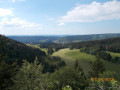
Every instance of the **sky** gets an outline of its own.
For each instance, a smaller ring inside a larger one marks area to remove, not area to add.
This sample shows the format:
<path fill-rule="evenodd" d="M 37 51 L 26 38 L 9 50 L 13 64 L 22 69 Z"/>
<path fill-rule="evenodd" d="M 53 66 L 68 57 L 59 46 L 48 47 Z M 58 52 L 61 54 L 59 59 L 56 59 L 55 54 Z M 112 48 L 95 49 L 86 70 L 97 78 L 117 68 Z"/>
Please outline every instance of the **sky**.
<path fill-rule="evenodd" d="M 74 35 L 93 34 L 112 33 L 120 33 L 120 0 L 0 0 L 0 34 L 7 35 Z"/>

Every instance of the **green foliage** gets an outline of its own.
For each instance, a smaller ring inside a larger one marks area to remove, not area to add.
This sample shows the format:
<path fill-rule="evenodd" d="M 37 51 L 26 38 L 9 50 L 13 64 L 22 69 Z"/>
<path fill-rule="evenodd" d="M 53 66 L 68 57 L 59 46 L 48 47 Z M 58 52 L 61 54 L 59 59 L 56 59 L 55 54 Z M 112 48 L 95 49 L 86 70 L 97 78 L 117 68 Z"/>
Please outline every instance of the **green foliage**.
<path fill-rule="evenodd" d="M 44 71 L 44 73 L 47 72 L 54 72 L 54 70 L 59 68 L 63 66 L 66 66 L 65 62 L 61 60 L 61 58 L 57 56 L 47 56 L 46 58 L 45 56 L 44 62 L 46 63 L 43 63 L 44 67 L 43 73 Z"/>
<path fill-rule="evenodd" d="M 65 66 L 64 60 L 63 62 L 59 57 L 54 57 L 48 56 L 43 52 L 39 49 L 32 48 L 25 45 L 21 43 L 11 40 L 0 35 L 0 90 L 10 89 L 15 90 L 62 90 L 60 89 L 67 90 L 84 90 L 88 85 L 90 86 L 94 85 L 93 86 L 97 88 L 102 88 L 106 86 L 111 87 L 118 87 L 119 85 L 117 80 L 114 74 L 108 73 L 104 73 L 105 69 L 103 62 L 107 62 L 106 65 L 107 68 L 112 71 L 118 70 L 120 68 L 113 68 L 118 65 L 111 63 L 106 61 L 110 61 L 114 59 L 118 64 L 119 60 L 119 57 L 116 57 L 112 58 L 110 54 L 105 52 L 104 50 L 107 50 L 116 52 L 120 52 L 119 43 L 112 44 L 114 43 L 111 41 L 118 42 L 120 38 L 106 40 L 94 41 L 78 43 L 74 43 L 67 46 L 72 49 L 74 48 L 74 50 L 69 50 L 72 52 L 65 53 L 64 51 L 58 54 L 59 55 L 63 55 L 63 59 L 64 58 L 67 58 L 68 61 L 68 62 L 72 61 L 72 63 L 73 67 L 68 66 L 64 67 L 62 66 Z M 84 68 L 89 69 L 89 61 L 93 61 L 91 65 L 92 70 L 92 74 L 89 78 L 93 77 L 104 78 L 109 78 L 114 77 L 116 81 L 109 82 L 105 81 L 101 82 L 97 81 L 93 82 L 89 81 L 88 83 L 88 79 L 85 75 L 83 71 Z M 54 44 L 54 47 L 49 46 L 49 44 L 47 46 L 48 48 L 49 47 L 48 52 L 50 56 L 54 51 L 53 48 L 57 50 L 61 48 L 63 48 L 62 45 L 59 48 L 58 44 Z M 24 62 L 21 67 L 17 70 L 17 74 L 16 71 L 16 67 L 12 63 L 16 61 L 16 58 L 18 63 L 20 64 L 22 63 L 22 59 L 26 59 L 29 61 L 24 61 Z M 78 52 L 81 50 L 76 50 L 75 48 L 82 48 L 81 51 L 83 52 Z M 37 57 L 34 61 L 33 59 L 36 55 L 39 59 L 37 61 Z M 94 55 L 96 55 L 99 52 L 95 61 Z M 5 61 L 10 64 L 6 64 L 5 62 L 1 62 L 1 61 Z M 101 58 L 106 59 L 103 61 L 100 59 Z M 43 67 L 40 63 L 44 64 L 44 69 Z M 53 72 L 49 74 L 45 72 Z M 47 45 L 43 46 L 44 47 L 46 47 L 46 46 Z M 21 62 L 19 63 L 19 59 Z M 75 62 L 74 64 L 73 62 L 74 60 Z M 110 67 L 108 67 L 108 63 Z M 4 52 L 7 51 L 8 49 L 8 52 Z M 68 58 L 66 57 L 70 57 L 71 58 Z M 47 56 L 46 57 L 42 57 L 45 56 Z M 84 52 L 86 53 L 81 53 Z M 114 67 L 111 66 L 113 65 Z"/>
<path fill-rule="evenodd" d="M 95 34 L 93 35 L 80 35 L 70 36 L 62 37 L 57 39 L 56 42 L 61 43 L 67 43 L 78 42 L 85 41 L 96 40 L 105 39 L 109 38 L 120 37 L 120 34 Z"/>
<path fill-rule="evenodd" d="M 80 51 L 81 52 L 87 53 L 93 55 L 97 55 L 98 52 L 100 57 L 101 58 L 108 61 L 112 61 L 112 56 L 110 55 L 111 54 L 104 51 L 98 47 L 84 47 L 86 48 L 81 48 Z"/>
<path fill-rule="evenodd" d="M 57 51 L 66 47 L 67 47 L 67 45 L 58 43 L 43 43 L 41 44 L 40 42 L 40 46 L 39 44 L 40 48 L 44 49 L 48 48 L 46 49 L 53 48 L 55 52 L 56 51 Z"/>
<path fill-rule="evenodd" d="M 7 42 L 5 38 L 4 40 L 4 36 L 0 35 L 0 62 L 4 61 L 7 53 L 7 48 L 5 48 L 7 44 Z"/>
<path fill-rule="evenodd" d="M 120 53 L 117 53 L 106 51 L 107 53 L 111 53 L 110 54 L 113 58 L 116 57 L 120 57 Z"/>
<path fill-rule="evenodd" d="M 69 85 L 63 88 L 61 89 L 64 90 L 72 90 L 72 89 Z"/>
<path fill-rule="evenodd" d="M 19 70 L 17 74 L 13 79 L 14 83 L 14 87 L 13 85 L 12 90 L 43 90 L 47 89 L 48 85 L 47 78 L 47 74 L 45 75 L 42 74 L 43 68 L 44 67 L 40 64 L 38 64 L 38 62 L 37 57 L 34 62 L 35 63 L 30 63 L 26 61 L 25 60 L 22 66 Z"/>
<path fill-rule="evenodd" d="M 16 70 L 16 64 L 15 63 L 11 65 L 6 64 L 3 60 L 0 64 L 0 90 L 5 90 L 12 86 L 13 82 L 11 78 L 13 78 L 14 74 L 15 76 Z"/>
<path fill-rule="evenodd" d="M 120 53 L 108 52 L 107 50 L 107 53 L 111 53 L 110 54 L 112 57 L 112 61 L 113 63 L 117 63 L 120 64 Z"/>
<path fill-rule="evenodd" d="M 40 45 L 28 44 L 25 45 L 29 46 L 33 48 L 37 48 L 43 51 L 47 54 L 47 48 L 41 48 Z"/>
<path fill-rule="evenodd" d="M 97 53 L 96 60 L 94 62 L 93 61 L 91 65 L 92 71 L 92 76 L 96 77 L 94 76 L 98 77 L 99 75 L 100 74 L 104 72 L 105 71 L 105 67 L 103 63 L 100 59 L 99 53 L 98 55 Z"/>
<path fill-rule="evenodd" d="M 54 52 L 53 48 L 50 47 L 50 49 L 49 47 L 47 53 L 48 51 L 48 55 L 52 55 L 53 51 Z"/>
<path fill-rule="evenodd" d="M 17 65 L 21 66 L 23 62 L 22 60 L 27 60 L 29 62 L 34 62 L 34 58 L 37 56 L 38 57 L 38 61 L 44 65 L 44 69 L 43 72 L 53 72 L 54 70 L 55 69 L 65 65 L 64 61 L 61 61 L 61 59 L 57 59 L 53 57 L 49 56 L 47 56 L 45 52 L 40 50 L 39 48 L 35 48 L 28 46 L 24 44 L 10 39 L 4 36 L 0 35 L 0 62 L 3 61 L 4 61 L 8 64 L 13 64 L 11 63 L 17 62 Z"/>
<path fill-rule="evenodd" d="M 76 59 L 77 59 L 81 67 L 82 67 L 85 74 L 86 76 L 90 70 L 91 72 L 90 64 L 91 66 L 90 62 L 92 62 L 96 60 L 95 56 L 93 55 L 87 54 L 79 51 L 81 50 L 77 49 L 71 50 L 67 48 L 66 49 L 62 49 L 57 52 L 56 52 L 52 55 L 56 56 L 60 56 L 62 60 L 64 60 L 65 61 L 67 65 L 72 66 L 73 66 Z M 120 73 L 120 69 L 119 71 L 120 65 L 119 64 L 113 63 L 106 60 L 101 59 L 105 66 L 107 72 L 108 71 L 112 71 L 116 73 L 117 79 L 119 82 L 120 80 L 120 76 L 119 78 Z M 119 55 L 118 53 L 117 56 Z"/>
<path fill-rule="evenodd" d="M 76 59 L 74 67 L 76 70 L 79 65 L 79 63 L 77 59 Z"/>
<path fill-rule="evenodd" d="M 78 43 L 71 43 L 66 45 L 68 45 L 68 48 L 70 46 L 76 49 L 84 48 L 85 47 L 85 48 L 88 48 L 86 49 L 86 54 L 87 52 L 92 54 L 92 53 L 94 54 L 95 52 L 94 52 L 94 49 L 95 51 L 98 49 L 98 50 L 111 51 L 111 52 L 116 52 L 116 53 L 119 53 L 120 52 L 120 47 L 119 46 L 120 46 L 120 37 L 117 38 L 103 39 L 103 40 L 94 40 L 94 41 L 78 42 Z M 88 51 L 87 49 L 89 49 Z M 92 53 L 91 53 L 92 50 Z M 93 49 L 92 49 L 93 48 Z M 96 49 L 96 50 L 95 49 Z"/>
<path fill-rule="evenodd" d="M 117 63 L 120 64 L 120 57 L 114 57 L 112 60 L 113 63 Z"/>
<path fill-rule="evenodd" d="M 6 57 L 7 55 L 8 49 L 6 48 L 7 42 L 7 41 L 4 36 L 0 35 L 0 90 L 5 90 L 10 87 L 11 87 L 13 83 L 11 79 L 15 74 L 16 68 L 16 64 L 14 61 L 14 63 L 10 65 L 5 62 Z"/>
<path fill-rule="evenodd" d="M 28 47 L 28 46 L 24 44 L 10 39 L 4 36 L 1 36 L 0 34 L 0 48 L 3 48 L 1 49 L 0 50 L 0 56 L 1 58 L 1 54 L 5 56 L 6 54 L 6 57 L 4 61 L 10 64 L 11 64 L 17 60 L 19 60 L 18 63 L 20 65 L 21 65 L 20 61 L 21 63 L 23 59 L 29 60 L 29 62 L 33 62 L 33 61 L 36 55 L 37 56 L 39 57 L 37 58 L 44 56 L 46 56 L 45 52 L 44 52 L 39 49 Z"/>
<path fill-rule="evenodd" d="M 72 87 L 71 88 L 74 90 L 78 90 L 83 89 L 87 86 L 87 80 L 86 80 L 83 72 L 80 66 L 79 66 L 75 69 L 71 67 L 65 66 L 67 67 L 63 67 L 56 71 L 52 74 L 50 79 L 52 87 L 53 87 L 53 90 L 61 90 L 63 86 L 64 87 L 68 85 Z"/>

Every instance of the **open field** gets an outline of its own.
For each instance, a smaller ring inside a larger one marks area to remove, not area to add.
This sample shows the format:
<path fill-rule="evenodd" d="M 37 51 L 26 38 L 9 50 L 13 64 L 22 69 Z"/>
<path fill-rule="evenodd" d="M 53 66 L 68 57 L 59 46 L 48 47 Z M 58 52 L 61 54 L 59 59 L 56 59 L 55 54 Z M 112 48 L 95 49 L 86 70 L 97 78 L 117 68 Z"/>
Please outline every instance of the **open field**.
<path fill-rule="evenodd" d="M 37 48 L 43 51 L 47 54 L 47 49 L 45 48 L 41 48 L 37 45 L 34 45 L 28 44 L 26 45 L 34 48 Z"/>
<path fill-rule="evenodd" d="M 116 57 L 120 57 L 120 53 L 116 53 L 107 51 L 107 53 L 111 53 L 110 54 L 113 58 Z"/>
<path fill-rule="evenodd" d="M 79 49 L 71 50 L 67 48 L 68 49 L 62 49 L 57 52 L 53 53 L 53 56 L 58 56 L 62 58 L 62 60 L 64 60 L 65 61 L 67 65 L 74 65 L 75 60 L 78 59 L 79 62 L 85 73 L 88 73 L 86 72 L 90 71 L 90 61 L 94 61 L 95 60 L 95 56 L 88 54 L 80 52 Z M 117 74 L 117 78 L 120 82 L 120 76 L 119 78 L 120 74 L 120 70 L 118 69 L 120 69 L 120 65 L 118 64 L 116 64 L 103 60 L 105 67 L 108 71 L 112 71 L 116 73 Z"/>
<path fill-rule="evenodd" d="M 71 50 L 67 49 L 62 49 L 60 50 L 59 51 L 52 54 L 52 56 L 57 56 L 61 57 L 61 59 L 65 61 L 67 65 L 73 65 L 73 64 L 75 61 L 76 60 L 72 57 L 65 54 Z"/>
<path fill-rule="evenodd" d="M 25 45 L 35 48 L 39 48 L 39 49 L 41 48 L 37 45 L 27 44 Z"/>
<path fill-rule="evenodd" d="M 87 72 L 90 71 L 90 67 L 89 62 L 95 60 L 95 56 L 89 55 L 90 54 L 81 53 L 78 49 L 72 50 L 71 50 L 67 48 L 68 49 L 62 49 L 57 52 L 53 53 L 53 56 L 58 56 L 62 58 L 62 60 L 64 60 L 65 61 L 67 65 L 73 66 L 75 62 L 75 61 L 77 58 L 79 62 L 85 73 L 89 73 Z"/>

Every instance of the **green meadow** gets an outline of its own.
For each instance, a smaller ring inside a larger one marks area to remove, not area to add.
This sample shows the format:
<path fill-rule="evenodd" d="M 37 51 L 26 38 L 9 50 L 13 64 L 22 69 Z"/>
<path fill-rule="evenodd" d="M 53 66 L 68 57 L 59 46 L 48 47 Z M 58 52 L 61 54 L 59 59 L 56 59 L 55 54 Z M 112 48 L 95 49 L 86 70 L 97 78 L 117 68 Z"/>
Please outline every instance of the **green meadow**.
<path fill-rule="evenodd" d="M 28 44 L 26 45 L 34 48 L 37 48 L 43 51 L 47 54 L 47 50 L 49 49 L 45 48 L 41 48 L 39 47 L 41 46 L 37 45 Z"/>
<path fill-rule="evenodd" d="M 58 51 L 53 53 L 52 56 L 57 56 L 61 57 L 62 60 L 65 61 L 66 64 L 70 66 L 73 66 L 75 62 L 76 58 L 79 62 L 79 63 L 83 69 L 86 75 L 91 69 L 90 66 L 90 62 L 94 61 L 96 59 L 94 55 L 92 55 L 81 52 L 80 51 L 79 49 L 70 50 L 69 48 L 65 48 L 67 49 L 62 49 Z M 103 60 L 102 60 L 104 63 L 106 70 L 115 72 L 117 76 L 117 78 L 120 82 L 120 76 L 119 78 L 120 74 L 120 69 L 119 71 L 120 67 L 120 64 L 117 64 L 113 63 Z M 41 48 L 37 45 L 33 45 L 27 44 L 29 46 L 35 48 L 41 49 L 41 50 L 46 52 L 47 54 L 47 49 L 43 48 Z M 120 53 L 115 53 L 106 51 L 109 53 L 110 53 L 113 58 L 117 56 L 120 57 Z"/>
<path fill-rule="evenodd" d="M 58 51 L 53 53 L 52 56 L 57 56 L 61 57 L 62 60 L 65 61 L 66 64 L 71 66 L 71 64 L 72 66 L 75 61 L 76 60 L 72 57 L 65 54 L 71 50 L 67 49 L 62 49 Z"/>
<path fill-rule="evenodd" d="M 96 59 L 94 55 L 92 55 L 80 52 L 80 50 L 78 49 L 71 50 L 67 48 L 68 49 L 62 49 L 54 53 L 53 52 L 53 56 L 57 56 L 61 57 L 61 59 L 65 61 L 67 65 L 69 65 L 73 66 L 75 62 L 76 58 L 78 60 L 85 73 L 87 74 L 89 70 L 90 71 L 91 70 L 90 66 L 90 62 L 95 60 Z M 120 76 L 119 78 L 120 74 L 120 69 L 119 71 L 120 67 L 120 64 L 117 64 L 113 63 L 103 60 L 102 60 L 104 63 L 105 67 L 107 71 L 111 71 L 115 72 L 118 80 L 120 81 Z"/>
<path fill-rule="evenodd" d="M 110 54 L 113 58 L 116 57 L 120 57 L 120 53 L 116 53 L 107 51 L 107 53 L 111 53 Z"/>

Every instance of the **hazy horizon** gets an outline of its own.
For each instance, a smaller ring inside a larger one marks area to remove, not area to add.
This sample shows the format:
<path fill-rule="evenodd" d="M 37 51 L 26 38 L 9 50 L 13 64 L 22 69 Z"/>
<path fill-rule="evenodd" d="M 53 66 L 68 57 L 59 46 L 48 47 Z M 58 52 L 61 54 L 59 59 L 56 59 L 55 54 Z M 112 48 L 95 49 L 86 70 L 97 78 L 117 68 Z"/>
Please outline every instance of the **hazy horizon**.
<path fill-rule="evenodd" d="M 61 35 L 46 35 L 48 34 L 44 35 L 4 35 L 7 36 L 71 36 L 84 35 L 93 35 L 106 34 L 120 34 L 120 33 L 99 33 L 97 34 L 75 34 L 71 35 L 73 34 L 69 34 L 63 35 L 65 34 Z"/>

